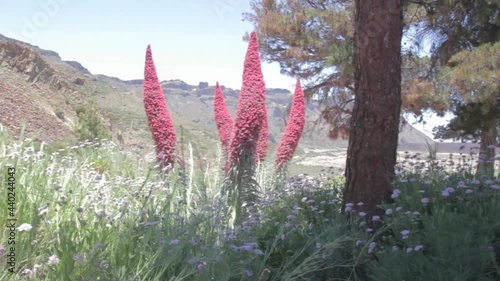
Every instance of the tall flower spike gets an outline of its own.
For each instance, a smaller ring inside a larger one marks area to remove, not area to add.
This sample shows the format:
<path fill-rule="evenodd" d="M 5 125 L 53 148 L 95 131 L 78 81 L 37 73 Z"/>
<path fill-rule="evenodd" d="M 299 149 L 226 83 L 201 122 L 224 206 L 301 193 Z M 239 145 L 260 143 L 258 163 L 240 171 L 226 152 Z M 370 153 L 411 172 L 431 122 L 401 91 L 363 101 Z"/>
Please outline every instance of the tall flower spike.
<path fill-rule="evenodd" d="M 234 134 L 231 142 L 230 165 L 233 165 L 244 158 L 248 160 L 248 157 L 256 158 L 257 142 L 259 138 L 259 133 L 264 119 L 265 99 L 265 86 L 262 73 L 258 48 L 256 33 L 252 31 L 244 63 L 243 82 L 239 98 L 234 130 Z M 266 132 L 265 143 L 267 149 L 267 134 Z"/>
<path fill-rule="evenodd" d="M 231 139 L 231 136 L 233 128 L 233 121 L 229 112 L 221 89 L 218 82 L 216 83 L 215 92 L 214 107 L 215 119 L 217 126 L 222 147 L 223 151 L 227 154 L 229 151 Z"/>
<path fill-rule="evenodd" d="M 148 45 L 146 53 L 145 67 L 143 87 L 143 96 L 146 113 L 150 130 L 152 134 L 156 150 L 158 162 L 163 166 L 174 165 L 176 136 L 175 129 L 167 108 L 164 95 L 158 78 L 153 59 L 150 45 Z"/>
<path fill-rule="evenodd" d="M 275 166 L 278 171 L 282 171 L 286 166 L 293 155 L 297 147 L 302 134 L 305 122 L 305 97 L 299 80 L 297 80 L 295 91 L 287 125 L 283 136 L 277 149 L 276 156 Z"/>

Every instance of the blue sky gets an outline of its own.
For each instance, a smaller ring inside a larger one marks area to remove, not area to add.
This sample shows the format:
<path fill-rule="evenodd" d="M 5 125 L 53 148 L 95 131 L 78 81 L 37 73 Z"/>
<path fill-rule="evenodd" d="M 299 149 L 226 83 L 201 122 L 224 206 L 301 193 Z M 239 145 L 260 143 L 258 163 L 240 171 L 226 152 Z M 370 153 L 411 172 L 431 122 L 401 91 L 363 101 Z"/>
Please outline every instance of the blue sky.
<path fill-rule="evenodd" d="M 124 79 L 137 79 L 143 77 L 144 58 L 146 46 L 151 44 L 156 66 L 161 80 L 181 79 L 190 84 L 197 84 L 201 81 L 205 81 L 212 85 L 217 81 L 226 86 L 240 89 L 247 43 L 242 40 L 242 36 L 253 29 L 252 23 L 242 21 L 242 13 L 251 11 L 248 0 L 95 0 L 0 0 L 0 33 L 8 37 L 14 38 L 40 47 L 58 52 L 62 59 L 79 61 L 94 74 L 103 74 Z M 266 87 L 294 89 L 294 79 L 280 74 L 279 64 L 262 63 Z"/>
<path fill-rule="evenodd" d="M 142 79 L 146 46 L 151 43 L 154 58 L 160 80 L 179 79 L 194 85 L 201 81 L 205 81 L 212 85 L 217 81 L 226 86 L 237 89 L 241 88 L 241 78 L 243 71 L 243 62 L 248 44 L 241 39 L 244 34 L 253 30 L 253 25 L 242 20 L 242 13 L 251 11 L 248 0 L 78 0 L 0 0 L 0 33 L 8 37 L 14 38 L 40 47 L 58 52 L 62 59 L 79 61 L 94 74 L 103 74 L 124 79 Z M 294 91 L 295 79 L 280 74 L 280 69 L 277 63 L 270 64 L 263 62 L 262 67 L 267 88 L 283 88 Z M 434 115 L 427 115 L 428 125 L 417 124 L 416 127 L 431 136 L 432 126 L 445 123 L 445 119 L 438 118 Z"/>

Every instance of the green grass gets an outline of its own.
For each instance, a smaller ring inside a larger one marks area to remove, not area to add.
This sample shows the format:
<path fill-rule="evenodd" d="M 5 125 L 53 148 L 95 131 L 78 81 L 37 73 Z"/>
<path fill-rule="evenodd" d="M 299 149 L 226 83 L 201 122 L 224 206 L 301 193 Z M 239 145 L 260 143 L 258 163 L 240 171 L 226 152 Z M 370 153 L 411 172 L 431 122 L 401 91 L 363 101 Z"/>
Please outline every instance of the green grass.
<path fill-rule="evenodd" d="M 389 214 L 383 218 L 380 228 L 370 231 L 361 212 L 352 214 L 349 219 L 340 213 L 340 199 L 344 178 L 323 172 L 316 178 L 293 177 L 289 182 L 280 182 L 272 175 L 272 167 L 266 163 L 257 170 L 257 180 L 260 184 L 260 199 L 242 224 L 228 228 L 227 206 L 221 193 L 223 182 L 216 167 L 201 169 L 195 164 L 192 145 L 186 144 L 184 154 L 187 164 L 164 175 L 154 163 L 133 158 L 110 142 L 60 145 L 40 144 L 28 140 L 18 141 L 0 130 L 0 184 L 5 191 L 1 205 L 0 225 L 7 225 L 7 206 L 8 167 L 15 167 L 16 266 L 13 274 L 8 271 L 7 260 L 9 232 L 3 226 L 0 236 L 1 263 L 0 280 L 55 280 L 356 280 L 498 280 L 500 273 L 498 265 L 498 250 L 500 246 L 500 183 L 491 179 L 473 180 L 470 166 L 457 162 L 451 169 L 446 162 L 421 163 L 410 157 L 401 162 L 395 186 L 401 192 L 393 204 L 383 206 Z M 267 279 L 259 279 L 260 273 L 268 271 Z M 29 224 L 32 229 L 18 229 L 23 224 Z M 408 238 L 400 233 L 409 230 Z"/>

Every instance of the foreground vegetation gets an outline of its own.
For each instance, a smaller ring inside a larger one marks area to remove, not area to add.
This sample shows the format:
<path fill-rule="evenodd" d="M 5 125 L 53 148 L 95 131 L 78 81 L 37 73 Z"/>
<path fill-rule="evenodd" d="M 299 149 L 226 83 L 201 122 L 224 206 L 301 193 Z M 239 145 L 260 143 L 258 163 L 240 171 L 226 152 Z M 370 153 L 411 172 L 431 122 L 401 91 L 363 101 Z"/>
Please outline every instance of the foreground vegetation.
<path fill-rule="evenodd" d="M 384 205 L 386 217 L 366 219 L 379 224 L 372 226 L 366 224 L 364 212 L 341 214 L 340 192 L 344 179 L 326 172 L 316 179 L 302 174 L 280 182 L 264 167 L 258 168 L 257 179 L 260 184 L 260 198 L 242 224 L 229 229 L 225 195 L 220 193 L 223 183 L 213 170 L 201 171 L 195 166 L 186 150 L 186 165 L 163 174 L 154 164 L 134 160 L 110 142 L 84 143 L 58 150 L 46 144 L 13 140 L 3 130 L 0 134 L 0 183 L 6 191 L 8 184 L 7 167 L 15 167 L 16 195 L 16 272 L 11 274 L 7 262 L 9 232 L 4 227 L 0 235 L 1 280 L 332 280 L 498 280 L 500 276 L 499 258 L 500 240 L 500 181 L 492 179 L 473 179 L 474 154 L 465 153 L 461 162 L 420 161 L 410 154 L 398 164 L 398 174 L 392 198 L 394 202 Z M 8 203 L 5 196 L 0 205 L 2 212 L 0 223 L 7 226 Z"/>

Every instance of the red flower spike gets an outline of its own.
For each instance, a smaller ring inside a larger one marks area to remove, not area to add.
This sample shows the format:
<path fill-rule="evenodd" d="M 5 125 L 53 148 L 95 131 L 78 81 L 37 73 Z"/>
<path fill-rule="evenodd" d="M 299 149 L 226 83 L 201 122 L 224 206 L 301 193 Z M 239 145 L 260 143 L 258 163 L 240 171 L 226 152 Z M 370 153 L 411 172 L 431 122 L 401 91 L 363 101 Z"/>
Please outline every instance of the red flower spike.
<path fill-rule="evenodd" d="M 146 53 L 145 67 L 143 87 L 143 96 L 146 113 L 150 130 L 152 134 L 155 144 L 158 162 L 163 166 L 174 165 L 175 157 L 175 148 L 176 138 L 175 129 L 167 108 L 164 95 L 159 81 L 152 56 L 150 45 L 148 45 Z"/>
<path fill-rule="evenodd" d="M 233 121 L 229 112 L 227 108 L 225 100 L 221 89 L 218 82 L 216 83 L 215 92 L 214 107 L 215 119 L 217 126 L 222 147 L 223 151 L 228 154 L 230 148 L 231 136 L 233 128 Z"/>
<path fill-rule="evenodd" d="M 256 33 L 252 32 L 250 38 L 244 64 L 243 79 L 243 83 L 239 97 L 233 137 L 231 141 L 230 152 L 230 164 L 231 166 L 240 160 L 241 157 L 245 157 L 250 154 L 252 158 L 257 158 L 256 152 L 257 148 L 257 142 L 262 134 L 262 139 L 260 151 L 267 149 L 267 125 L 264 132 L 260 133 L 261 128 L 264 122 L 264 118 L 267 118 L 265 111 L 265 85 L 262 73 Z"/>
<path fill-rule="evenodd" d="M 276 155 L 275 166 L 278 171 L 281 171 L 287 164 L 292 157 L 297 147 L 302 134 L 305 122 L 305 96 L 303 91 L 299 80 L 297 80 L 296 87 L 294 94 L 293 100 L 286 129 L 282 137 L 279 145 L 277 149 Z"/>

